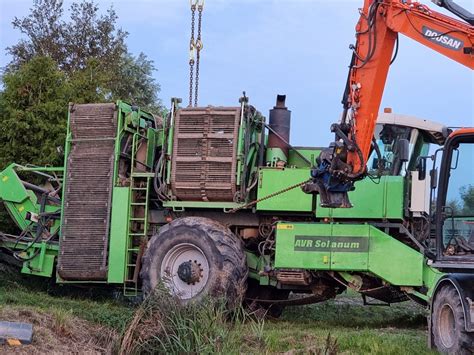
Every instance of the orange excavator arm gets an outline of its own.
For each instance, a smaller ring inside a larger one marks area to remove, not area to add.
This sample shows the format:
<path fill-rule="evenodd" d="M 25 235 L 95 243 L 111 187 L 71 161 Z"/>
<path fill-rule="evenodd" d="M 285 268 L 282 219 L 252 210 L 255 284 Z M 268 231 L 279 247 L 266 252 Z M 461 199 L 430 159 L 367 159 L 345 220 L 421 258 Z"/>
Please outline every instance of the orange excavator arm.
<path fill-rule="evenodd" d="M 353 51 L 347 82 L 343 98 L 344 109 L 340 123 L 331 125 L 331 130 L 336 134 L 336 141 L 332 143 L 329 148 L 323 150 L 318 160 L 318 165 L 312 172 L 313 181 L 302 187 L 307 193 L 319 193 L 321 197 L 321 205 L 325 207 L 350 207 L 347 192 L 353 189 L 353 183 L 366 175 L 366 163 L 372 148 L 373 134 L 393 53 L 398 51 L 398 34 L 400 33 L 474 70 L 474 18 L 470 13 L 450 0 L 436 0 L 437 4 L 446 8 L 461 17 L 463 21 L 447 16 L 432 10 L 426 6 L 410 0 L 365 0 L 364 6 L 360 11 L 360 18 L 356 26 L 356 45 L 350 47 Z"/>

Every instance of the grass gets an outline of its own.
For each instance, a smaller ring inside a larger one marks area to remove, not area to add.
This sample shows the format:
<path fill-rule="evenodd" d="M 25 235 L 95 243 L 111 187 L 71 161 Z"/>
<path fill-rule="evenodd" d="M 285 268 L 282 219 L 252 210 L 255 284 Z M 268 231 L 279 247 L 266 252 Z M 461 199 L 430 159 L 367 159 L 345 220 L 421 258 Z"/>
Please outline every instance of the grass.
<path fill-rule="evenodd" d="M 245 316 L 231 324 L 213 308 L 208 312 L 199 313 L 198 309 L 191 309 L 187 314 L 187 320 L 182 324 L 182 317 L 172 317 L 166 321 L 175 322 L 179 331 L 174 335 L 182 344 L 186 350 L 200 349 L 204 354 L 216 349 L 228 353 L 276 353 L 287 352 L 291 354 L 304 353 L 323 354 L 320 349 L 324 349 L 328 341 L 338 349 L 338 353 L 353 354 L 431 354 L 427 347 L 427 335 L 425 313 L 423 309 L 411 303 L 404 303 L 389 307 L 371 306 L 363 306 L 355 294 L 345 294 L 335 300 L 320 304 L 287 308 L 279 320 L 250 320 Z M 59 334 L 62 329 L 67 329 L 71 319 L 78 318 L 113 331 L 122 335 L 134 317 L 134 312 L 141 308 L 113 298 L 111 292 L 102 292 L 70 287 L 51 287 L 46 279 L 24 277 L 1 269 L 0 263 L 0 310 L 31 310 L 51 314 L 54 326 Z M 168 352 L 178 352 L 172 343 L 166 344 Z M 176 310 L 167 314 L 176 315 Z M 173 310 L 168 303 L 167 310 Z"/>
<path fill-rule="evenodd" d="M 270 352 L 283 352 L 295 350 L 304 353 L 314 344 L 320 344 L 324 342 L 328 334 L 337 339 L 339 351 L 343 353 L 358 354 L 433 354 L 427 348 L 427 334 L 424 310 L 411 303 L 405 303 L 389 307 L 373 306 L 363 306 L 361 302 L 356 302 L 355 294 L 341 295 L 339 300 L 335 300 L 320 304 L 298 307 L 290 307 L 286 309 L 281 320 L 267 321 L 265 325 L 266 349 Z"/>
<path fill-rule="evenodd" d="M 13 308 L 18 307 L 34 309 L 51 313 L 59 319 L 65 314 L 69 314 L 99 325 L 115 329 L 120 332 L 124 330 L 135 309 L 127 303 L 114 300 L 112 292 L 104 292 L 100 290 L 96 292 L 75 287 L 68 287 L 52 286 L 48 279 L 36 277 L 22 276 L 15 272 L 2 268 L 2 264 L 0 264 L 0 308 L 6 307 Z"/>

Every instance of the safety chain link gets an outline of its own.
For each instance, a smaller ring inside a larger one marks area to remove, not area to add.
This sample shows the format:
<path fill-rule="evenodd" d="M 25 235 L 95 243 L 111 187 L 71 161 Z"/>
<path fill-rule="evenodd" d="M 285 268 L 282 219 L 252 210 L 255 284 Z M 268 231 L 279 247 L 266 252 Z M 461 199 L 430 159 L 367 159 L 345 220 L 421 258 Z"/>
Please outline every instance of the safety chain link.
<path fill-rule="evenodd" d="M 225 212 L 228 213 L 234 213 L 240 210 L 248 208 L 253 206 L 257 204 L 258 203 L 276 196 L 284 193 L 291 190 L 302 186 L 308 182 L 312 181 L 312 179 L 308 179 L 304 181 L 294 185 L 292 185 L 283 189 L 270 194 L 259 199 L 257 199 L 248 203 L 228 211 Z"/>

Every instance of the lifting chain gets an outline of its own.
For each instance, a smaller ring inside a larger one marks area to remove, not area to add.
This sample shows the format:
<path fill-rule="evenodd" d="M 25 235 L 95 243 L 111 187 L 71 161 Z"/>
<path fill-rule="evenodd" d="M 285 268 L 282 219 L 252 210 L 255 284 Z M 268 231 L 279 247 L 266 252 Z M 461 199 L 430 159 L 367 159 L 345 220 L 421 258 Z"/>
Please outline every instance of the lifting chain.
<path fill-rule="evenodd" d="M 198 31 L 196 43 L 196 70 L 195 85 L 195 89 L 194 106 L 197 107 L 198 103 L 198 94 L 199 78 L 200 56 L 200 52 L 203 47 L 201 39 L 201 27 L 202 19 L 203 3 L 198 5 Z"/>
<path fill-rule="evenodd" d="M 272 193 L 268 195 L 245 204 L 228 211 L 225 212 L 228 213 L 234 213 L 240 210 L 248 208 L 253 206 L 257 204 L 258 203 L 271 198 L 279 195 L 294 189 L 302 186 L 308 182 L 312 181 L 312 179 L 308 179 L 304 181 L 294 185 L 292 185 L 281 190 Z"/>
<path fill-rule="evenodd" d="M 197 107 L 198 103 L 199 74 L 200 56 L 200 51 L 202 50 L 203 46 L 201 39 L 201 32 L 202 14 L 204 6 L 204 0 L 190 0 L 191 8 L 191 32 L 190 45 L 189 64 L 190 68 L 189 85 L 189 102 L 188 107 L 192 107 L 193 103 L 193 87 L 194 85 L 194 107 Z M 195 31 L 195 17 L 196 9 L 198 12 L 198 21 L 197 36 L 196 41 L 194 37 Z M 194 66 L 196 66 L 195 80 L 195 84 L 193 85 L 194 77 Z"/>
<path fill-rule="evenodd" d="M 190 45 L 189 64 L 190 68 L 189 85 L 189 105 L 187 106 L 191 107 L 192 105 L 193 87 L 193 81 L 194 57 L 194 49 L 195 43 L 194 38 L 195 18 L 196 4 L 192 2 L 191 3 L 191 32 Z"/>

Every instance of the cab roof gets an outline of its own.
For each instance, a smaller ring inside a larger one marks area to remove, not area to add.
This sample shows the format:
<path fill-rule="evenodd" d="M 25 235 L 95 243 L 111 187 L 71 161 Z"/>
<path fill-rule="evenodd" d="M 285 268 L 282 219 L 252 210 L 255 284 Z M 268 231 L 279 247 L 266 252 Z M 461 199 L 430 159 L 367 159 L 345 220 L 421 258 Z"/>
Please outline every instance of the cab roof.
<path fill-rule="evenodd" d="M 445 141 L 451 132 L 451 130 L 446 126 L 440 123 L 428 120 L 414 116 L 392 113 L 380 113 L 377 120 L 377 124 L 389 124 L 406 127 L 415 128 L 421 131 L 427 138 L 431 143 L 435 143 L 441 145 L 443 145 Z"/>

